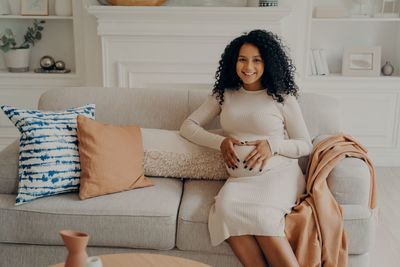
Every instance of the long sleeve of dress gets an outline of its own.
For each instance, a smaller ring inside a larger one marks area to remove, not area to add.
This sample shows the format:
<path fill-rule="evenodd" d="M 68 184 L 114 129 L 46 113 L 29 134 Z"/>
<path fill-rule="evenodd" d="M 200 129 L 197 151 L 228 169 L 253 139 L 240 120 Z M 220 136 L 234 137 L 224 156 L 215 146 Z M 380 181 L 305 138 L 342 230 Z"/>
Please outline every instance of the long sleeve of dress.
<path fill-rule="evenodd" d="M 278 139 L 273 137 L 267 138 L 273 154 L 277 154 L 288 157 L 293 158 L 298 158 L 310 154 L 312 147 L 311 139 L 308 132 L 302 113 L 296 98 L 292 96 L 288 96 L 282 108 L 282 111 L 284 119 L 285 128 L 288 135 L 288 139 Z"/>
<path fill-rule="evenodd" d="M 188 117 L 183 123 L 180 129 L 180 134 L 187 139 L 197 144 L 218 150 L 220 150 L 220 146 L 225 137 L 217 134 L 212 133 L 208 131 L 203 128 L 206 124 L 216 117 L 221 112 L 221 108 L 218 101 L 215 97 L 210 95 L 203 104 Z"/>

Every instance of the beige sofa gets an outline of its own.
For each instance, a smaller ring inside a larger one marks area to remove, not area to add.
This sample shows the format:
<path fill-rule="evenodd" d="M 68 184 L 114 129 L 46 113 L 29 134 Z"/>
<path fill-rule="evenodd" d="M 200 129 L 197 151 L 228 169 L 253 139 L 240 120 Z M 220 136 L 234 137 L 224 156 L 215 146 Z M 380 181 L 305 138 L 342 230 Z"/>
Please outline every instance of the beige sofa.
<path fill-rule="evenodd" d="M 19 206 L 14 206 L 16 189 L 18 154 L 18 141 L 5 148 L 0 154 L 0 265 L 25 267 L 44 266 L 62 261 L 66 255 L 66 251 L 58 234 L 59 229 L 74 229 L 87 232 L 91 235 L 88 250 L 89 256 L 108 253 L 137 252 L 159 253 L 183 257 L 201 261 L 217 267 L 241 266 L 226 242 L 216 247 L 211 247 L 207 226 L 208 212 L 215 196 L 223 184 L 222 181 L 152 177 L 155 186 L 80 201 L 76 193 L 65 194 L 44 198 Z M 61 110 L 90 103 L 96 103 L 96 120 L 116 124 L 138 124 L 143 127 L 177 130 L 183 121 L 206 97 L 208 90 L 180 90 L 168 88 L 155 90 L 143 89 L 98 88 L 65 88 L 48 91 L 41 96 L 38 109 L 53 110 Z M 373 247 L 375 228 L 374 212 L 367 208 L 370 178 L 367 166 L 360 160 L 346 157 L 333 171 L 328 179 L 329 186 L 337 200 L 344 208 L 345 226 L 349 239 L 350 266 L 368 266 L 369 253 Z M 332 98 L 315 94 L 305 93 L 299 100 L 311 135 L 315 140 L 329 134 L 339 132 L 340 128 L 338 103 Z M 300 162 L 303 168 L 307 160 L 303 158 Z M 218 122 L 213 122 L 210 127 L 218 127 Z"/>

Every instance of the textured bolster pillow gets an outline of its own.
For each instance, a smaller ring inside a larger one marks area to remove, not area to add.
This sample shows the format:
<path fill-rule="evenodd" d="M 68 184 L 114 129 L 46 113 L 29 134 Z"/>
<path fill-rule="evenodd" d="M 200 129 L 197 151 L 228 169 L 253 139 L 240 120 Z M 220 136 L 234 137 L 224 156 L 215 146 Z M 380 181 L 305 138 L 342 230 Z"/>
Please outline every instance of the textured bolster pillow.
<path fill-rule="evenodd" d="M 223 180 L 228 178 L 228 174 L 220 151 L 198 145 L 191 142 L 180 136 L 179 132 L 169 130 L 157 129 L 141 128 L 145 158 L 144 161 L 145 175 L 150 176 L 202 179 L 219 180 Z"/>

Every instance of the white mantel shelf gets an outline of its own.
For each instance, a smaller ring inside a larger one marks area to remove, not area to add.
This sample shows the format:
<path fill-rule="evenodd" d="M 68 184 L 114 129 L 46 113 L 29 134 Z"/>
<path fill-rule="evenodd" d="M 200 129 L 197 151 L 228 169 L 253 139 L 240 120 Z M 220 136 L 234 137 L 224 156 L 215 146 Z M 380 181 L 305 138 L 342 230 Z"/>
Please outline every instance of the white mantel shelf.
<path fill-rule="evenodd" d="M 89 6 L 87 11 L 99 20 L 98 31 L 99 34 L 115 35 L 128 34 L 134 30 L 137 35 L 140 31 L 143 35 L 169 35 L 180 34 L 198 36 L 205 35 L 210 36 L 211 32 L 225 36 L 232 36 L 231 27 L 226 28 L 225 25 L 235 25 L 274 24 L 279 22 L 291 13 L 290 8 L 284 7 L 267 7 L 263 8 L 257 7 L 186 7 L 168 6 L 146 7 L 142 6 L 138 7 L 118 6 Z M 192 25 L 196 25 L 197 32 L 193 30 Z M 206 28 L 206 31 L 202 31 L 201 28 Z"/>
<path fill-rule="evenodd" d="M 196 21 L 200 21 L 206 23 L 210 23 L 209 19 L 216 21 L 237 19 L 239 22 L 247 18 L 253 19 L 258 17 L 264 21 L 269 19 L 274 20 L 278 20 L 290 14 L 290 9 L 285 7 L 203 7 L 194 7 L 172 6 L 158 6 L 154 7 L 142 6 L 92 6 L 88 7 L 89 14 L 90 13 L 101 19 L 138 21 L 149 20 L 149 15 L 156 15 L 156 20 L 176 20 L 180 21 L 184 19 Z"/>

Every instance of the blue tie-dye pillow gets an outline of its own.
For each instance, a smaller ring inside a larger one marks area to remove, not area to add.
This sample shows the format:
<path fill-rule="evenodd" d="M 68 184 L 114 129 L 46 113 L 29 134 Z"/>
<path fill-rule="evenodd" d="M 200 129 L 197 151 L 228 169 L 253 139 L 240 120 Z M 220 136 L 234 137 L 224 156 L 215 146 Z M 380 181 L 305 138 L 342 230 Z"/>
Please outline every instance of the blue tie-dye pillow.
<path fill-rule="evenodd" d="M 64 111 L 56 112 L 33 110 L 25 110 L 7 106 L 1 106 L 1 108 L 8 117 L 20 131 L 19 174 L 18 194 L 16 200 L 16 205 L 31 201 L 38 198 L 68 192 L 79 191 L 80 167 L 77 136 L 77 124 L 76 117 L 81 114 L 94 119 L 95 107 L 94 103 L 82 107 L 69 109 Z"/>

